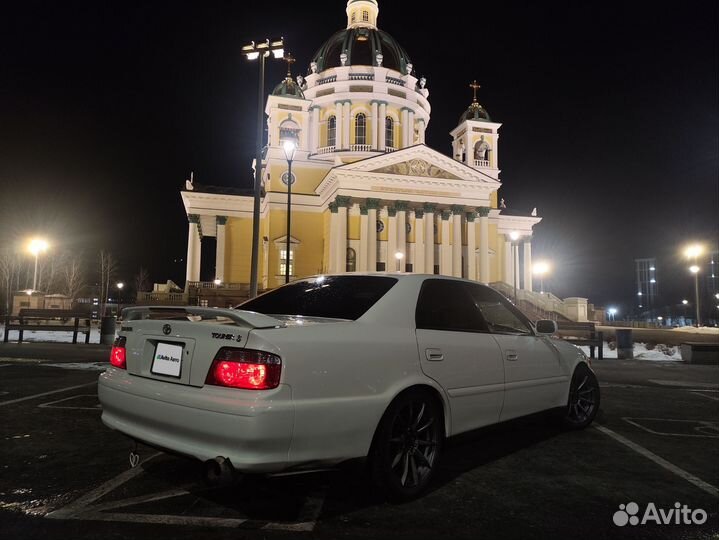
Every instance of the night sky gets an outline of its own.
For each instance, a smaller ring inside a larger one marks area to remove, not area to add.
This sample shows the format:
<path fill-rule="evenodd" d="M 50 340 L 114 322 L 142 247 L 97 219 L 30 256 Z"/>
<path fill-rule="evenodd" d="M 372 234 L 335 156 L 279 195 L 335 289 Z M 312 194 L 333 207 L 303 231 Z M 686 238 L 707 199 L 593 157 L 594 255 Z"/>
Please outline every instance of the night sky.
<path fill-rule="evenodd" d="M 470 82 L 475 78 L 483 85 L 478 98 L 495 121 L 503 123 L 499 151 L 504 186 L 500 192 L 510 209 L 529 212 L 536 206 L 544 220 L 535 230 L 534 257 L 551 259 L 557 267 L 546 287 L 561 296 L 585 296 L 599 304 L 631 305 L 635 294 L 633 258 L 658 257 L 659 288 L 667 304 L 691 294 L 691 281 L 678 254 L 689 239 L 716 244 L 719 237 L 718 3 L 704 0 L 677 2 L 436 2 L 432 16 L 417 16 L 411 9 L 418 3 L 381 0 L 379 26 L 393 35 L 409 53 L 419 76 L 426 76 L 433 110 L 427 138 L 429 146 L 449 155 L 451 130 L 471 101 Z M 239 49 L 248 41 L 283 35 L 303 74 L 315 49 L 346 22 L 343 0 L 302 2 L 207 1 L 203 2 L 26 2 L 5 3 L 0 19 L 0 247 L 38 231 L 50 237 L 56 249 L 111 250 L 117 257 L 128 281 L 143 264 L 156 282 L 171 278 L 183 283 L 186 246 L 188 228 L 179 190 L 192 170 L 198 183 L 243 187 L 250 186 L 256 112 L 257 64 L 244 60 Z M 284 77 L 284 63 L 271 61 L 266 84 L 271 88 Z"/>

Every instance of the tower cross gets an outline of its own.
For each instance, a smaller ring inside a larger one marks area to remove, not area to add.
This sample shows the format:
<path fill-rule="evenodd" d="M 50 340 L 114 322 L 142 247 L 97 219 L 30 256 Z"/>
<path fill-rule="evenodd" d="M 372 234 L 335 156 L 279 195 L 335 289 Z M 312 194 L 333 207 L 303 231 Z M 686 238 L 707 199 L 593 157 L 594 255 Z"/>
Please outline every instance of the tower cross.
<path fill-rule="evenodd" d="M 476 79 L 468 86 L 473 89 L 473 95 L 474 93 L 473 102 L 477 104 L 477 92 L 481 87 L 482 86 L 477 83 Z"/>
<path fill-rule="evenodd" d="M 287 77 L 291 79 L 291 67 L 296 61 L 296 59 L 290 54 L 292 53 L 288 53 L 284 56 L 283 61 L 287 62 Z"/>

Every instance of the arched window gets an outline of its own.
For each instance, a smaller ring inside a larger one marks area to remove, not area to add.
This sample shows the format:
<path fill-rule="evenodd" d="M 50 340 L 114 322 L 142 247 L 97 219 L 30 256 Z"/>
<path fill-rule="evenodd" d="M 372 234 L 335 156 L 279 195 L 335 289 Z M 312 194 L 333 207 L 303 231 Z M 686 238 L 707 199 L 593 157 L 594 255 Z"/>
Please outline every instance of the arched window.
<path fill-rule="evenodd" d="M 385 146 L 387 147 L 394 148 L 394 122 L 392 118 L 388 116 L 385 122 Z"/>
<path fill-rule="evenodd" d="M 301 130 L 299 124 L 292 120 L 289 119 L 284 121 L 280 125 L 280 145 L 285 141 L 290 140 L 294 141 L 297 145 L 299 143 L 300 133 Z"/>
<path fill-rule="evenodd" d="M 369 21 L 369 12 L 367 11 L 363 11 L 362 15 L 364 23 Z"/>
<path fill-rule="evenodd" d="M 366 145 L 366 139 L 367 141 L 366 132 L 366 116 L 362 113 L 358 113 L 355 119 L 355 145 Z"/>
<path fill-rule="evenodd" d="M 491 151 L 489 144 L 484 140 L 484 136 L 481 136 L 480 140 L 475 144 L 474 151 L 474 159 L 479 162 L 483 165 L 486 165 L 490 158 L 489 156 Z"/>
<path fill-rule="evenodd" d="M 349 272 L 356 272 L 356 251 L 352 248 L 347 248 L 346 271 Z"/>
<path fill-rule="evenodd" d="M 327 146 L 332 147 L 336 146 L 336 116 L 329 116 L 327 123 Z"/>

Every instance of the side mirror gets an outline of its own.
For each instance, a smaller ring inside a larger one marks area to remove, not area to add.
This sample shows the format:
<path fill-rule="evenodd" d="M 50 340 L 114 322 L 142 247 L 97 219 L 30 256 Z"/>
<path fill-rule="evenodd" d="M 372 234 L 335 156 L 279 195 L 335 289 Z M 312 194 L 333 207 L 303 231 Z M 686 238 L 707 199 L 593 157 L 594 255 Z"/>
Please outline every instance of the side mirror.
<path fill-rule="evenodd" d="M 556 322 L 551 320 L 539 320 L 536 324 L 536 330 L 537 334 L 542 335 L 552 335 L 556 333 L 558 328 Z"/>

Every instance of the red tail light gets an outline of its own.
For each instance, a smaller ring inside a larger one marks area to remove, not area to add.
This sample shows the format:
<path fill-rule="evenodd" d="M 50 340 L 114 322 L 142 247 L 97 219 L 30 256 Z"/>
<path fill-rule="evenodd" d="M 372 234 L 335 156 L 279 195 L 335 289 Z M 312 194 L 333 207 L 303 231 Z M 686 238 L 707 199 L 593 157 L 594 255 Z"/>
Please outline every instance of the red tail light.
<path fill-rule="evenodd" d="M 110 360 L 111 365 L 117 368 L 122 369 L 126 369 L 126 337 L 118 337 L 115 341 L 111 351 Z"/>
<path fill-rule="evenodd" d="M 279 386 L 282 364 L 281 358 L 271 353 L 251 350 L 227 348 L 222 348 L 218 353 L 213 362 L 206 379 L 205 384 L 243 389 L 256 390 L 272 389 Z"/>

